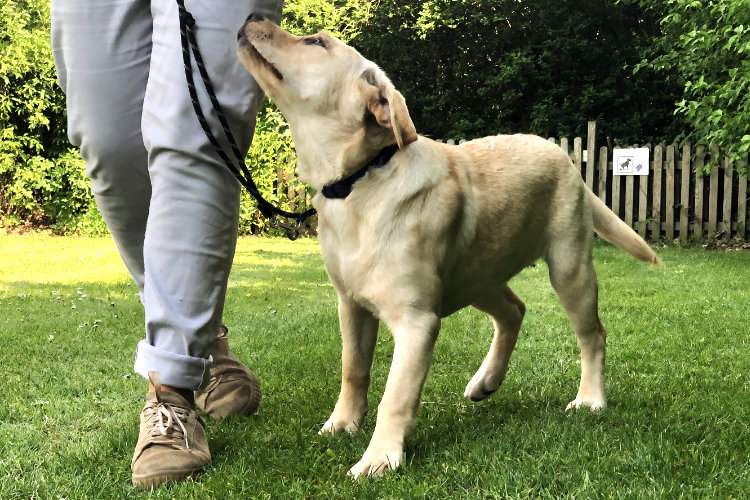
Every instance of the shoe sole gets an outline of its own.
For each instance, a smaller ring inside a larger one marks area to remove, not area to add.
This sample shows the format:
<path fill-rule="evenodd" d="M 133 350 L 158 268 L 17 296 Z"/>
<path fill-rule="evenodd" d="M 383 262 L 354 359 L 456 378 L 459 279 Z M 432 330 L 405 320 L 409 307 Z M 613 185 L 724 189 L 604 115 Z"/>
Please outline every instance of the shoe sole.
<path fill-rule="evenodd" d="M 205 470 L 203 468 L 185 471 L 183 470 L 177 470 L 161 471 L 157 473 L 144 474 L 136 475 L 132 474 L 132 483 L 133 487 L 141 489 L 152 489 L 159 486 L 172 484 L 183 481 L 201 474 Z"/>
<path fill-rule="evenodd" d="M 239 413 L 242 415 L 249 416 L 257 412 L 260 404 L 261 398 L 262 397 L 260 384 L 256 376 L 251 372 L 249 372 L 249 382 L 252 388 L 252 396 L 246 407 Z"/>

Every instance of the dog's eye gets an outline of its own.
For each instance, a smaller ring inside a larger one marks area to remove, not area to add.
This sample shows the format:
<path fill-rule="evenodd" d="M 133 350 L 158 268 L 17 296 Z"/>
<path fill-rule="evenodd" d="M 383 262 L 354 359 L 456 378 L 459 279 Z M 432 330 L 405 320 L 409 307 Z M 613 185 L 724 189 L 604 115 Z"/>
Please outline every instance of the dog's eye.
<path fill-rule="evenodd" d="M 310 45 L 317 45 L 321 47 L 326 48 L 325 42 L 320 38 L 318 37 L 310 37 L 304 39 L 305 44 Z"/>

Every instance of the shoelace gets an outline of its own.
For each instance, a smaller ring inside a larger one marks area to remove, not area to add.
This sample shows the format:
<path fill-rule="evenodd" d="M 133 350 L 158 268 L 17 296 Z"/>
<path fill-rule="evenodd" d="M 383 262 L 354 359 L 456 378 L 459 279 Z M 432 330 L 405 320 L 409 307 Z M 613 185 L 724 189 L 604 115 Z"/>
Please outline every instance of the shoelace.
<path fill-rule="evenodd" d="M 144 409 L 147 413 L 147 417 L 152 429 L 158 429 L 159 433 L 166 437 L 168 433 L 173 427 L 173 423 L 176 422 L 182 432 L 183 437 L 185 441 L 186 449 L 190 449 L 186 430 L 180 417 L 187 418 L 187 411 L 181 408 L 175 409 L 172 405 L 160 402 L 154 407 L 148 407 Z"/>

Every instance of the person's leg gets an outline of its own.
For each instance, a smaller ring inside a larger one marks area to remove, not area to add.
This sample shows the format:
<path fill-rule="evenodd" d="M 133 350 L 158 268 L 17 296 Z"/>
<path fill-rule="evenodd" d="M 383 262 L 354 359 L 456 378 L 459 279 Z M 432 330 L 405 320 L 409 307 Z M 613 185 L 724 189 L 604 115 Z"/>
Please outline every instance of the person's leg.
<path fill-rule="evenodd" d="M 53 53 L 59 80 L 67 100 L 68 135 L 72 144 L 80 148 L 98 207 L 112 234 L 123 260 L 141 291 L 144 280 L 143 243 L 151 194 L 146 148 L 143 143 L 140 124 L 151 56 L 151 33 L 152 23 L 148 0 L 116 1 L 54 0 L 51 7 Z"/>
<path fill-rule="evenodd" d="M 141 133 L 142 108 L 150 67 L 152 19 L 148 0 L 102 1 L 93 3 L 88 0 L 55 0 L 52 5 L 53 51 L 60 84 L 67 96 L 68 134 L 72 143 L 80 147 L 98 206 L 113 236 L 122 257 L 142 293 L 144 283 L 143 244 L 151 193 L 147 156 Z M 140 436 L 134 455 L 140 466 L 134 470 L 133 483 L 139 486 L 150 486 L 184 478 L 201 470 L 210 460 L 204 425 L 191 402 L 193 393 L 163 392 L 156 373 L 141 418 Z"/>
<path fill-rule="evenodd" d="M 142 126 L 144 141 L 149 154 L 149 170 L 152 186 L 151 202 L 144 245 L 146 338 L 138 344 L 135 370 L 143 375 L 158 369 L 163 383 L 176 388 L 196 390 L 208 383 L 210 361 L 206 358 L 215 342 L 219 329 L 229 273 L 236 243 L 240 187 L 235 178 L 216 156 L 196 118 L 185 81 L 176 1 L 160 2 L 151 5 L 154 29 L 151 65 L 143 112 Z M 248 151 L 252 136 L 256 111 L 262 97 L 260 90 L 236 57 L 236 32 L 252 10 L 276 19 L 280 18 L 281 0 L 267 2 L 197 0 L 185 2 L 195 19 L 198 42 L 218 97 L 242 152 Z M 207 98 L 200 101 L 217 135 L 220 128 Z"/>
<path fill-rule="evenodd" d="M 53 51 L 60 84 L 67 97 L 68 132 L 71 142 L 81 149 L 97 204 L 113 236 L 122 258 L 142 294 L 144 287 L 143 247 L 151 195 L 151 183 L 148 170 L 148 155 L 141 132 L 143 104 L 151 64 L 152 20 L 150 0 L 139 0 L 91 3 L 86 0 L 55 0 L 52 5 Z M 199 405 L 212 416 L 224 416 L 235 413 L 250 414 L 257 409 L 260 397 L 260 388 L 253 374 L 233 356 L 227 345 L 225 329 L 216 328 L 219 338 L 211 349 L 214 360 L 209 388 L 200 395 Z M 174 84 L 179 87 L 184 80 L 183 74 Z M 244 130 L 246 135 L 253 130 L 250 123 Z M 192 122 L 192 112 L 185 119 Z"/>
<path fill-rule="evenodd" d="M 135 363 L 145 377 L 148 364 L 158 372 L 186 374 L 171 387 L 151 380 L 148 401 L 141 415 L 141 433 L 133 462 L 133 483 L 142 487 L 178 480 L 202 469 L 210 459 L 201 420 L 195 416 L 191 390 L 206 379 L 207 361 L 183 353 L 201 354 L 206 345 L 217 361 L 211 371 L 213 383 L 215 367 L 229 365 L 230 377 L 220 370 L 219 392 L 237 373 L 238 360 L 227 362 L 226 338 L 215 340 L 235 241 L 238 190 L 221 175 L 193 175 L 207 169 L 224 169 L 220 164 L 205 165 L 209 152 L 206 140 L 200 145 L 193 133 L 185 145 L 181 137 L 194 117 L 193 112 L 174 111 L 169 99 L 187 99 L 183 74 L 156 71 L 156 83 L 150 84 L 152 40 L 163 49 L 175 46 L 163 36 L 151 36 L 153 18 L 159 18 L 162 30 L 172 29 L 157 6 L 152 14 L 148 1 L 136 0 L 93 5 L 84 0 L 55 0 L 53 7 L 53 45 L 61 86 L 68 95 L 69 133 L 72 142 L 81 147 L 98 204 L 112 232 L 122 256 L 142 292 L 147 318 L 147 339 L 155 339 L 163 328 L 166 337 L 175 336 L 175 323 L 183 335 L 182 350 L 176 341 L 176 356 L 150 364 L 139 356 Z M 220 56 L 215 64 L 208 65 L 218 78 L 219 96 L 244 149 L 249 146 L 255 112 L 261 97 L 244 72 L 228 72 L 234 61 L 234 28 L 230 27 L 209 56 Z M 152 232 L 155 276 L 165 278 L 152 280 L 151 292 L 146 295 L 146 275 L 143 252 L 147 218 L 152 201 L 151 176 L 160 181 L 161 188 L 152 202 L 159 210 Z M 150 125 L 149 146 L 154 157 L 150 172 L 141 133 L 141 123 Z M 178 288 L 194 286 L 211 293 L 211 301 L 191 300 L 197 295 Z M 191 332 L 190 319 L 210 317 L 216 328 L 203 327 Z M 151 113 L 142 113 L 146 85 L 154 88 Z M 164 227 L 188 227 L 198 220 L 199 231 L 164 233 Z M 198 284 L 185 280 L 176 284 L 168 276 L 185 272 L 199 280 Z M 193 259 L 170 259 L 165 253 L 190 249 Z M 177 168 L 170 173 L 170 165 L 185 165 L 175 158 L 198 164 L 196 171 Z M 158 69 L 181 60 L 165 51 Z M 200 203 L 192 205 L 179 195 L 185 186 Z M 269 16 L 279 15 L 280 2 L 275 0 L 267 11 Z M 193 269 L 182 269 L 206 257 L 207 265 Z M 184 245 L 161 244 L 166 237 L 174 237 Z M 228 73 L 242 77 L 238 85 L 226 80 Z M 177 216 L 169 209 L 170 199 L 176 199 Z M 231 60 L 223 50 L 228 39 L 232 52 Z M 152 310 L 161 311 L 161 320 L 148 313 Z M 223 204 L 228 201 L 234 208 L 227 213 Z M 211 284 L 205 288 L 198 278 L 206 278 Z M 235 98 L 227 100 L 225 94 L 233 89 Z M 242 8 L 238 24 L 247 16 Z M 172 415 L 166 428 L 162 419 Z M 229 237 L 218 234 L 230 228 Z M 195 311 L 207 305 L 212 311 Z M 213 21 L 215 34 L 222 30 Z M 174 35 L 178 36 L 175 11 Z M 161 114 L 160 106 L 173 115 Z M 202 339 L 193 343 L 197 331 Z M 220 278 L 209 276 L 218 270 Z M 180 359 L 188 361 L 180 369 Z M 230 225 L 223 220 L 229 214 Z"/>

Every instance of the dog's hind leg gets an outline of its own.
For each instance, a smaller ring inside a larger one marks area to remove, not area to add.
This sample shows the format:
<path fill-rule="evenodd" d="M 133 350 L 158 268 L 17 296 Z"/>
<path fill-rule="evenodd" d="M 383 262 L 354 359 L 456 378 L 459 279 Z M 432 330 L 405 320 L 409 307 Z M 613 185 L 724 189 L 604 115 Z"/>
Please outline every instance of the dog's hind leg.
<path fill-rule="evenodd" d="M 588 407 L 592 410 L 605 408 L 604 383 L 604 376 L 606 341 L 606 332 L 598 316 L 598 283 L 591 255 L 590 232 L 586 231 L 586 243 L 582 245 L 575 242 L 560 242 L 549 249 L 547 257 L 551 282 L 566 311 L 576 335 L 581 354 L 581 379 L 577 396 L 566 408 Z"/>
<path fill-rule="evenodd" d="M 352 433 L 359 430 L 368 411 L 367 393 L 369 388 L 371 367 L 377 338 L 379 321 L 370 312 L 342 294 L 340 294 L 338 312 L 342 338 L 342 378 L 340 395 L 331 416 L 322 427 L 319 434 L 328 433 L 335 434 L 344 431 Z"/>
<path fill-rule="evenodd" d="M 464 397 L 473 401 L 483 400 L 497 390 L 504 380 L 508 367 L 509 360 L 516 343 L 521 323 L 525 313 L 525 305 L 505 283 L 498 289 L 486 294 L 472 305 L 476 308 L 488 314 L 492 317 L 494 325 L 494 336 L 489 350 L 480 367 L 468 384 L 464 393 Z"/>

